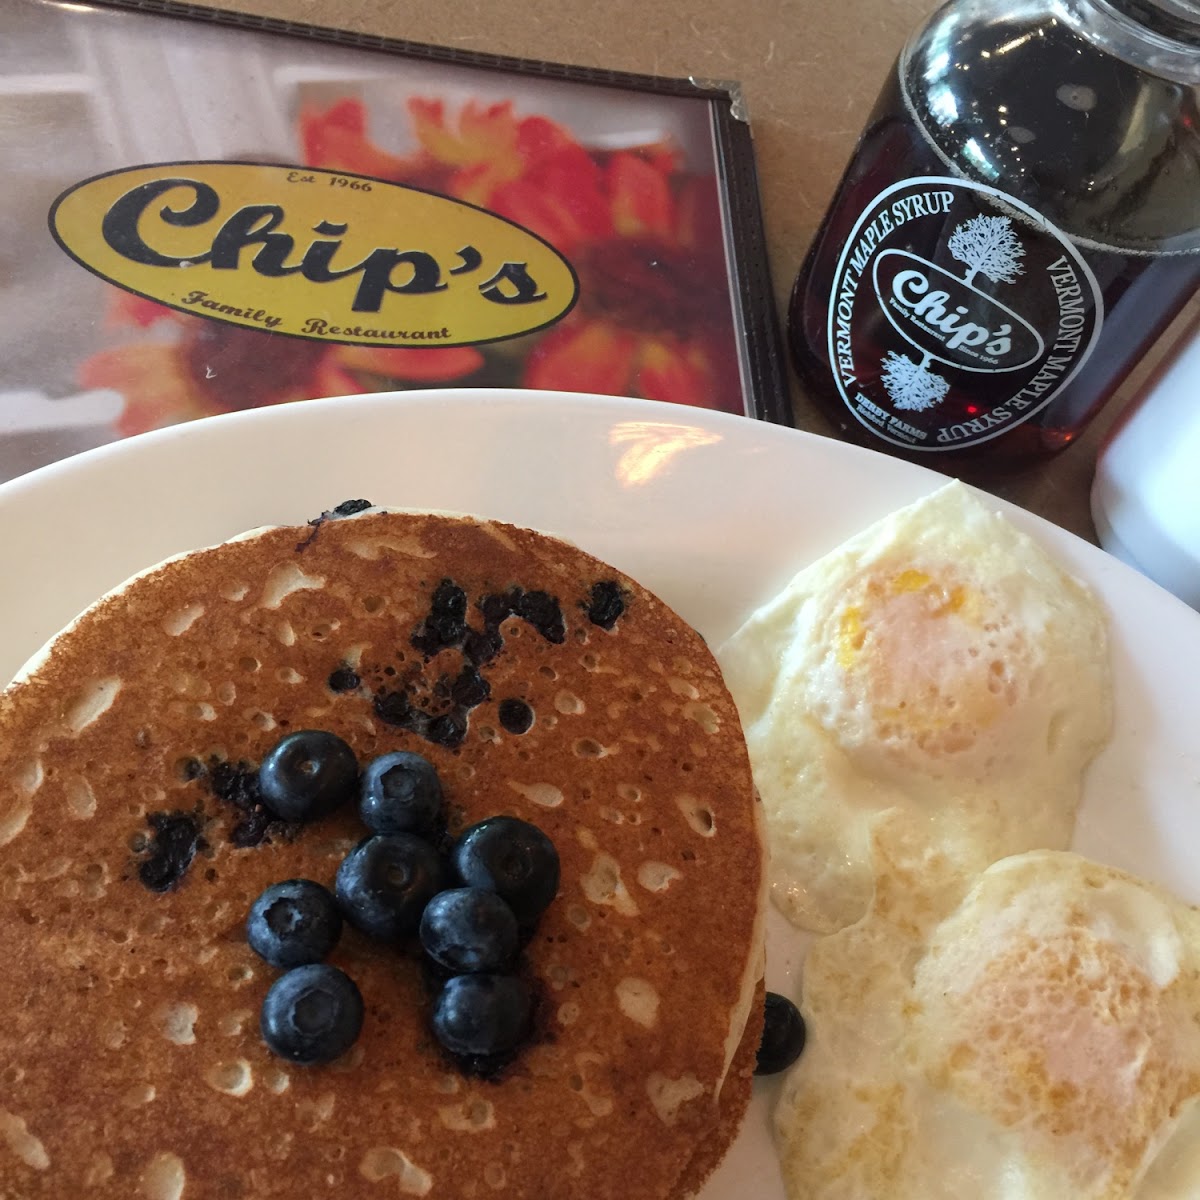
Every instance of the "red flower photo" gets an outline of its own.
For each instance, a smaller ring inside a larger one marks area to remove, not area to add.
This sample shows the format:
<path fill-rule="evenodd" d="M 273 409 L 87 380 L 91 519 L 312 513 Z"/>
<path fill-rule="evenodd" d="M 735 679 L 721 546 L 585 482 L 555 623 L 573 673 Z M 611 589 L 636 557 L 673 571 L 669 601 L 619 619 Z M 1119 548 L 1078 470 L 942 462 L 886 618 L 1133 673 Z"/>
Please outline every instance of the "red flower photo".
<path fill-rule="evenodd" d="M 106 318 L 123 343 L 93 354 L 80 364 L 78 382 L 85 389 L 112 388 L 125 399 L 118 430 L 127 435 L 219 412 L 318 397 L 435 386 L 516 387 L 632 396 L 740 413 L 744 411 L 716 177 L 688 170 L 679 149 L 667 140 L 621 148 L 589 148 L 565 126 L 542 115 L 519 115 L 513 103 L 466 102 L 451 114 L 440 99 L 410 98 L 405 115 L 416 149 L 404 156 L 387 151 L 372 137 L 367 106 L 357 97 L 301 108 L 297 132 L 305 165 L 374 178 L 438 193 L 486 209 L 540 236 L 569 260 L 579 278 L 579 302 L 561 322 L 532 334 L 476 347 L 388 348 L 321 343 L 192 316 L 113 288 Z"/>

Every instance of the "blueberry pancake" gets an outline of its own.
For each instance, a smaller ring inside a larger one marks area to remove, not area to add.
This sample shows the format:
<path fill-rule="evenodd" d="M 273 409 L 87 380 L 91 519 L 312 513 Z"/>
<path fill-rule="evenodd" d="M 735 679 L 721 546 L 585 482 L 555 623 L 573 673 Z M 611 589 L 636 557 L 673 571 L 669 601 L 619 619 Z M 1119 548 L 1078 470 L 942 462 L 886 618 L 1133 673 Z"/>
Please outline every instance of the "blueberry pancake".
<path fill-rule="evenodd" d="M 459 516 L 370 510 L 304 527 L 266 529 L 162 563 L 99 601 L 59 635 L 0 697 L 0 1199 L 239 1200 L 294 1196 L 674 1200 L 699 1186 L 735 1132 L 749 1098 L 749 1071 L 761 1027 L 763 843 L 746 750 L 736 711 L 703 639 L 646 589 L 576 547 L 533 531 Z M 484 819 L 507 815 L 535 825 L 552 841 L 561 866 L 558 890 L 524 940 L 519 971 L 533 1003 L 526 1038 L 513 1054 L 484 1066 L 451 1055 L 430 1032 L 440 983 L 411 939 L 379 940 L 346 923 L 327 958 L 362 994 L 362 1028 L 351 1048 L 327 1065 L 300 1066 L 271 1051 L 259 1030 L 264 998 L 281 975 L 247 943 L 247 916 L 259 895 L 284 880 L 309 879 L 331 890 L 348 853 L 369 833 L 355 803 L 306 821 L 287 821 L 263 802 L 261 766 L 288 734 L 317 729 L 347 742 L 360 769 L 384 753 L 417 752 L 441 781 L 447 840 Z"/>

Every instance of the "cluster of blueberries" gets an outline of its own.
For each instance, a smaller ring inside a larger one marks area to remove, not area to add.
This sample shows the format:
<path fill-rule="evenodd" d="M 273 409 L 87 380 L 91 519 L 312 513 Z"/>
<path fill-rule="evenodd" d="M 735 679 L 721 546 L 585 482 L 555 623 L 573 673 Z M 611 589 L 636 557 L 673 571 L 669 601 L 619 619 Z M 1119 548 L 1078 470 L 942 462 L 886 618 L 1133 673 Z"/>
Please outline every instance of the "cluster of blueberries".
<path fill-rule="evenodd" d="M 263 804 L 286 821 L 315 821 L 355 798 L 363 821 L 371 832 L 346 855 L 338 870 L 333 892 L 311 879 L 291 879 L 268 887 L 252 905 L 247 922 L 248 943 L 268 964 L 285 970 L 265 996 L 260 1017 L 262 1036 L 273 1052 L 295 1063 L 311 1065 L 333 1061 L 352 1047 L 361 1030 L 364 1006 L 358 987 L 343 971 L 323 961 L 338 942 L 344 919 L 368 936 L 396 945 L 416 935 L 440 983 L 432 1008 L 431 1029 L 438 1042 L 466 1068 L 484 1073 L 510 1056 L 529 1035 L 533 1008 L 530 989 L 515 969 L 520 950 L 559 888 L 559 859 L 553 844 L 538 827 L 510 816 L 493 816 L 465 830 L 442 855 L 434 842 L 445 842 L 444 796 L 435 770 L 423 756 L 403 750 L 372 758 L 361 772 L 351 746 L 331 732 L 308 729 L 287 735 L 264 757 L 258 773 Z"/>

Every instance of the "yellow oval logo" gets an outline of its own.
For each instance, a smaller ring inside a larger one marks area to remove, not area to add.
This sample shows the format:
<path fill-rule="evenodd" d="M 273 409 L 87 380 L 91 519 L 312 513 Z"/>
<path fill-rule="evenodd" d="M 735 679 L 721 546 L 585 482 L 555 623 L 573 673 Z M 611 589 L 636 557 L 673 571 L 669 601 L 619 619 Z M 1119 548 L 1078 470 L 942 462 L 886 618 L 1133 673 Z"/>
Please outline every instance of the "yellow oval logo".
<path fill-rule="evenodd" d="M 85 268 L 121 288 L 183 311 L 236 325 L 315 340 L 377 346 L 461 346 L 501 340 L 543 328 L 564 316 L 575 304 L 579 285 L 571 265 L 547 242 L 514 223 L 466 203 L 399 184 L 315 168 L 227 162 L 185 162 L 136 167 L 98 176 L 76 185 L 58 198 L 49 213 L 51 231 L 63 249 Z"/>

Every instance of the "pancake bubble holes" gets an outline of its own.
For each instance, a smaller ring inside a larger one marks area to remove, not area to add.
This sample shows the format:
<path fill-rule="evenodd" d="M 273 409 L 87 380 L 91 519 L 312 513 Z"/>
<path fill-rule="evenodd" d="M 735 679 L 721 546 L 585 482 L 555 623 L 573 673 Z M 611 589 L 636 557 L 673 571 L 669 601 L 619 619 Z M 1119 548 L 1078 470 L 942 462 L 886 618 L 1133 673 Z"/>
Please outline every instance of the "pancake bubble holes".
<path fill-rule="evenodd" d="M 427 1195 L 434 1183 L 433 1176 L 419 1166 L 402 1151 L 394 1148 L 381 1146 L 369 1149 L 364 1155 L 359 1165 L 359 1173 L 371 1183 L 377 1183 L 394 1178 L 399 1191 L 405 1195 L 420 1197 Z"/>
<path fill-rule="evenodd" d="M 290 1078 L 287 1072 L 275 1067 L 267 1069 L 263 1078 L 264 1086 L 275 1095 L 283 1094 L 290 1086 Z"/>
<path fill-rule="evenodd" d="M 122 1097 L 122 1102 L 125 1107 L 132 1109 L 139 1108 L 151 1103 L 156 1099 L 156 1089 L 151 1085 L 143 1083 L 138 1083 L 129 1088 Z"/>
<path fill-rule="evenodd" d="M 0 1138 L 17 1157 L 28 1166 L 36 1170 L 46 1170 L 50 1164 L 50 1160 L 42 1143 L 29 1129 L 25 1120 L 0 1106 Z"/>
<path fill-rule="evenodd" d="M 14 780 L 13 798 L 7 810 L 0 808 L 0 846 L 6 845 L 22 832 L 32 811 L 32 801 L 45 779 L 44 767 L 40 759 L 33 759 L 17 770 Z"/>
<path fill-rule="evenodd" d="M 72 734 L 79 734 L 103 715 L 111 707 L 119 692 L 122 685 L 121 678 L 109 678 L 95 681 L 88 686 L 69 709 L 65 718 L 65 724 Z"/>
<path fill-rule="evenodd" d="M 100 1023 L 98 1029 L 101 1044 L 108 1050 L 116 1051 L 121 1049 L 125 1044 L 128 1036 L 128 1026 L 122 1019 L 115 1017 L 105 1017 Z"/>
<path fill-rule="evenodd" d="M 677 1078 L 668 1077 L 660 1073 L 652 1073 L 647 1080 L 647 1092 L 656 1114 L 665 1125 L 673 1125 L 677 1119 L 680 1107 L 703 1094 L 704 1088 L 698 1079 L 687 1073 Z"/>
<path fill-rule="evenodd" d="M 639 867 L 637 877 L 639 884 L 648 891 L 655 893 L 665 892 L 674 881 L 682 877 L 681 872 L 668 864 L 657 861 L 647 861 Z"/>
<path fill-rule="evenodd" d="M 164 631 L 170 636 L 177 637 L 182 635 L 197 621 L 205 614 L 206 609 L 203 604 L 196 603 L 188 605 L 169 614 L 163 619 L 162 624 Z"/>
<path fill-rule="evenodd" d="M 610 1093 L 604 1089 L 609 1062 L 600 1054 L 589 1052 L 583 1052 L 576 1055 L 574 1060 L 577 1070 L 568 1078 L 568 1085 L 584 1103 L 593 1117 L 605 1117 L 613 1111 L 614 1101 Z"/>
<path fill-rule="evenodd" d="M 676 802 L 685 819 L 693 831 L 707 838 L 714 837 L 716 830 L 715 819 L 710 807 L 689 793 L 682 793 L 676 797 Z"/>
<path fill-rule="evenodd" d="M 63 790 L 67 811 L 70 816 L 78 820 L 88 820 L 95 816 L 97 802 L 94 792 L 88 780 L 81 776 L 73 776 L 64 781 Z"/>
<path fill-rule="evenodd" d="M 254 1078 L 251 1064 L 245 1059 L 237 1058 L 213 1063 L 206 1069 L 204 1077 L 207 1084 L 217 1092 L 239 1098 L 248 1094 L 254 1088 Z"/>
<path fill-rule="evenodd" d="M 142 1172 L 138 1194 L 141 1200 L 180 1200 L 184 1193 L 187 1177 L 183 1162 L 178 1155 L 168 1151 L 160 1151 L 155 1154 Z"/>
<path fill-rule="evenodd" d="M 111 1158 L 107 1153 L 99 1152 L 91 1159 L 83 1175 L 84 1186 L 89 1188 L 98 1187 L 107 1182 L 114 1175 L 115 1168 Z"/>
<path fill-rule="evenodd" d="M 255 1015 L 254 1009 L 246 1008 L 240 1008 L 222 1015 L 218 1021 L 218 1031 L 223 1035 L 229 1037 L 240 1036 L 247 1027 L 251 1026 Z"/>
<path fill-rule="evenodd" d="M 508 784 L 509 788 L 531 802 L 545 808 L 555 808 L 561 806 L 564 801 L 564 795 L 561 789 L 554 785 L 546 782 L 538 782 L 530 784 L 522 784 L 509 779 Z"/>
<path fill-rule="evenodd" d="M 639 916 L 639 908 L 623 882 L 620 865 L 614 857 L 601 851 L 594 834 L 583 828 L 577 835 L 584 848 L 594 852 L 594 857 L 589 869 L 580 877 L 580 885 L 586 898 L 594 904 L 612 907 L 623 916 L 634 917 Z"/>
<path fill-rule="evenodd" d="M 296 1107 L 297 1115 L 304 1121 L 309 1132 L 316 1132 L 320 1126 L 328 1122 L 333 1116 L 336 1105 L 336 1098 L 333 1092 L 324 1092 L 315 1098 L 300 1101 Z"/>
<path fill-rule="evenodd" d="M 573 749 L 575 756 L 586 759 L 597 759 L 609 756 L 614 750 L 603 745 L 594 739 L 584 738 L 575 742 Z"/>
<path fill-rule="evenodd" d="M 649 981 L 637 977 L 629 976 L 619 981 L 615 989 L 618 1007 L 625 1017 L 646 1029 L 652 1029 L 657 1025 L 660 1000 L 659 994 Z"/>
<path fill-rule="evenodd" d="M 712 736 L 719 732 L 720 722 L 718 715 L 709 706 L 698 701 L 690 701 L 683 706 L 682 713 L 685 718 L 694 722 L 702 729 L 705 734 Z"/>
<path fill-rule="evenodd" d="M 286 562 L 272 569 L 266 579 L 259 607 L 278 610 L 289 595 L 300 590 L 315 590 L 323 588 L 326 582 L 324 577 L 307 575 L 292 562 Z"/>
<path fill-rule="evenodd" d="M 199 1009 L 192 1003 L 178 1002 L 161 1006 L 156 1012 L 155 1016 L 160 1031 L 167 1040 L 178 1046 L 195 1044 L 196 1040 L 194 1026 L 199 1017 Z"/>
<path fill-rule="evenodd" d="M 475 1097 L 458 1104 L 439 1107 L 439 1119 L 443 1126 L 455 1132 L 472 1133 L 482 1132 L 494 1129 L 496 1125 L 494 1106 L 488 1101 L 480 1097 Z"/>

